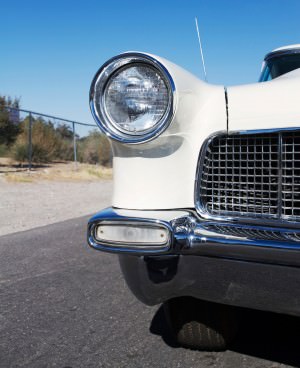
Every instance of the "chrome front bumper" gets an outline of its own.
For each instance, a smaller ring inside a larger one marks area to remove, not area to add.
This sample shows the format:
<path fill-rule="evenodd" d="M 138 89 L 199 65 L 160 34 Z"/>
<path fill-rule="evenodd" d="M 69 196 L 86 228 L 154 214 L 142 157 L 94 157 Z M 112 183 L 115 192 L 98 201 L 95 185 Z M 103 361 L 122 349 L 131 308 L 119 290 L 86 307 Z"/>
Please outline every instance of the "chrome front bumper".
<path fill-rule="evenodd" d="M 90 220 L 88 230 L 88 243 L 95 249 L 119 254 L 120 265 L 127 284 L 133 293 L 139 300 L 148 305 L 154 305 L 176 297 L 189 296 L 214 302 L 300 316 L 300 293 L 298 288 L 300 281 L 300 230 L 289 228 L 276 228 L 205 221 L 201 219 L 192 211 L 129 211 L 110 208 L 99 213 Z M 124 244 L 108 242 L 100 243 L 95 240 L 95 228 L 104 221 L 107 223 L 136 224 L 136 226 L 162 226 L 170 231 L 170 240 L 165 247 L 155 247 L 143 244 Z"/>
<path fill-rule="evenodd" d="M 90 219 L 88 227 L 88 243 L 93 249 L 114 253 L 138 256 L 189 255 L 197 256 L 214 257 L 225 259 L 238 260 L 293 266 L 300 266 L 300 229 L 290 228 L 280 228 L 212 222 L 199 218 L 195 212 L 187 210 L 145 211 L 128 210 L 109 208 L 100 212 Z M 143 243 L 139 244 L 123 244 L 119 242 L 100 242 L 96 240 L 95 228 L 102 223 L 140 226 L 163 227 L 169 231 L 169 241 L 162 246 L 157 246 Z"/>

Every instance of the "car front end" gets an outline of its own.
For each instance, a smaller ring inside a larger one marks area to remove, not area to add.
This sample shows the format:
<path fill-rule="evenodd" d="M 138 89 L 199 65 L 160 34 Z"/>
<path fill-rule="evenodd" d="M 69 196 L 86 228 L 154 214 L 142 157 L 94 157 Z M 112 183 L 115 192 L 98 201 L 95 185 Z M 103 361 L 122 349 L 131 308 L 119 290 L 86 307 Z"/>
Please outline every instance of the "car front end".
<path fill-rule="evenodd" d="M 119 254 L 121 268 L 128 285 L 137 298 L 146 304 L 166 303 L 169 316 L 178 327 L 184 305 L 202 302 L 195 308 L 202 310 L 205 321 L 199 320 L 197 327 L 210 334 L 219 330 L 215 325 L 219 311 L 208 316 L 218 305 L 226 309 L 226 318 L 230 321 L 232 315 L 226 306 L 251 308 L 295 315 L 300 315 L 300 296 L 297 286 L 300 281 L 300 193 L 300 110 L 298 100 L 300 78 L 295 68 L 267 82 L 226 88 L 205 83 L 178 66 L 162 58 L 146 53 L 123 53 L 105 63 L 96 74 L 91 87 L 90 102 L 93 115 L 101 130 L 110 138 L 114 155 L 114 190 L 112 207 L 97 214 L 88 222 L 88 244 L 95 249 Z M 224 330 L 209 342 L 202 339 L 189 343 L 183 335 L 195 325 L 183 320 L 187 330 L 177 329 L 178 340 L 185 346 L 207 349 L 224 348 L 233 335 Z M 290 79 L 285 77 L 294 73 Z"/>

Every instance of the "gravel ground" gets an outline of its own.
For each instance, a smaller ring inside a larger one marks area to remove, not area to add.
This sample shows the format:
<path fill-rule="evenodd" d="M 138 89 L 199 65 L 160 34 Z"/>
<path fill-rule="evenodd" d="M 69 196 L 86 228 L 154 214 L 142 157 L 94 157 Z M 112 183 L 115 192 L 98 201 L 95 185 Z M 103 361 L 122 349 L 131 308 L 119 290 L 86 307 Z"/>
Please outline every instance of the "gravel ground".
<path fill-rule="evenodd" d="M 73 218 L 94 213 L 105 207 L 109 206 L 111 202 L 112 188 L 112 180 L 100 180 L 88 182 L 84 181 L 79 182 L 49 181 L 44 181 L 28 183 L 10 183 L 0 180 L 0 236 L 54 223 Z"/>

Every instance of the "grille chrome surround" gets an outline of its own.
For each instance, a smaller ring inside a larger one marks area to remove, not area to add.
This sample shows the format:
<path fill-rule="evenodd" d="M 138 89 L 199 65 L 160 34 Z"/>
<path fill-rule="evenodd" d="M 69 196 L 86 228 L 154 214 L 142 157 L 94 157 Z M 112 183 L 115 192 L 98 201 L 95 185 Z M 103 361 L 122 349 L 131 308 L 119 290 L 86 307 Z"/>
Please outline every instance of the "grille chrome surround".
<path fill-rule="evenodd" d="M 196 209 L 203 217 L 208 218 L 256 222 L 261 221 L 273 223 L 275 222 L 295 224 L 300 223 L 300 129 L 288 129 L 287 130 L 246 132 L 227 134 L 223 132 L 209 138 L 202 147 L 198 166 L 195 191 Z"/>

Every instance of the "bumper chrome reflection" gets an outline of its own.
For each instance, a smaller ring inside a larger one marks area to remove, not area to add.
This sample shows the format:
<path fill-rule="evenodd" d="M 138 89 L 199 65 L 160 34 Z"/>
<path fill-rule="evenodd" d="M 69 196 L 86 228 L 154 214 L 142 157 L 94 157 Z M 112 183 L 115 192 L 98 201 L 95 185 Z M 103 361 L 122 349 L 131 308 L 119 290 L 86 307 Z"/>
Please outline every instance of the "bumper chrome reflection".
<path fill-rule="evenodd" d="M 145 211 L 125 210 L 109 208 L 95 215 L 89 222 L 88 229 L 88 244 L 95 249 L 115 253 L 127 253 L 138 256 L 147 255 L 159 255 L 166 254 L 181 255 L 186 254 L 207 256 L 281 264 L 300 265 L 300 229 L 290 228 L 280 228 L 222 223 L 209 221 L 201 219 L 191 211 Z M 170 232 L 169 241 L 163 245 L 154 245 L 144 243 L 136 244 L 127 244 L 115 242 L 98 242 L 95 237 L 95 229 L 97 225 L 105 221 L 111 223 L 129 224 L 138 226 L 162 227 Z"/>

